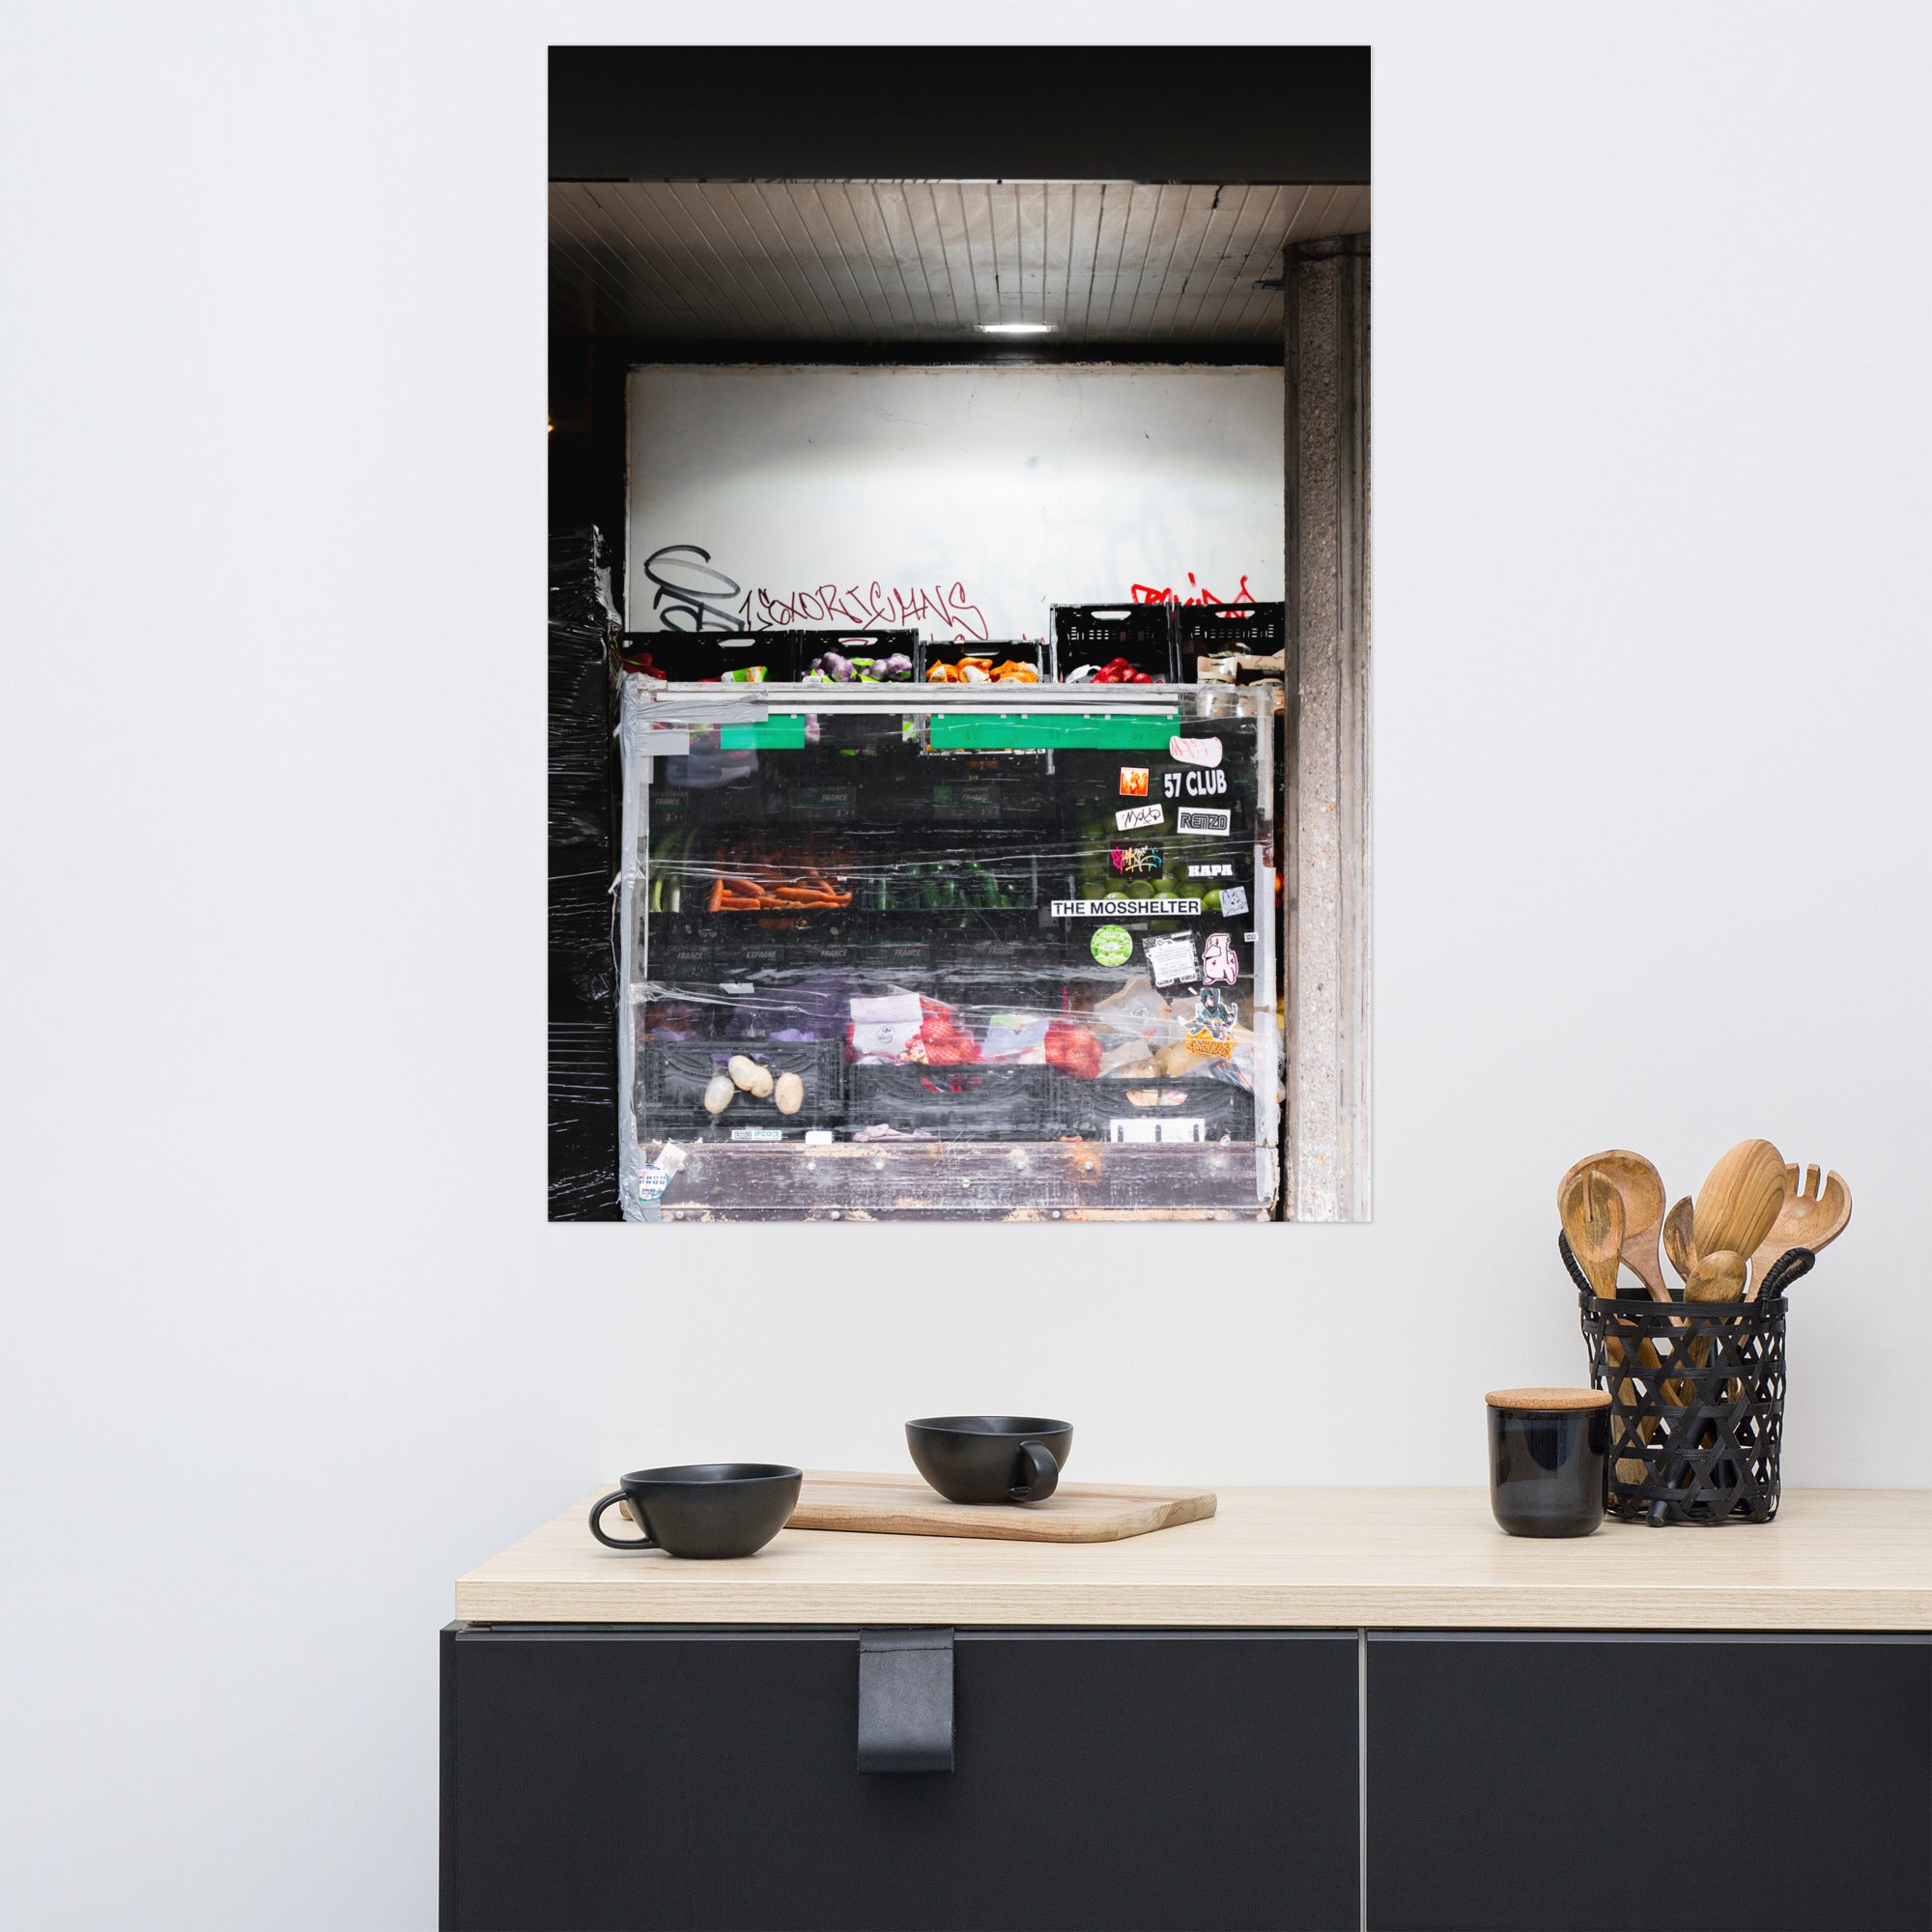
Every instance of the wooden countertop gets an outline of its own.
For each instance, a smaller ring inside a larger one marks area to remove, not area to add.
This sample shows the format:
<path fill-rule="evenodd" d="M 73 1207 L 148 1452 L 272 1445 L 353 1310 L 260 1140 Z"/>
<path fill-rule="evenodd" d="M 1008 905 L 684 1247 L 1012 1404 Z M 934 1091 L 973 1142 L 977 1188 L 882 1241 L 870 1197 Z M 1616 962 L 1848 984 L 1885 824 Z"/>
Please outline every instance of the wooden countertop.
<path fill-rule="evenodd" d="M 456 1617 L 477 1623 L 904 1624 L 1194 1627 L 1702 1629 L 1852 1631 L 1932 1631 L 1932 1492 L 1787 1491 L 1774 1524 L 1657 1528 L 1609 1522 L 1586 1540 L 1512 1539 L 1494 1525 L 1484 1490 L 1223 1488 L 1215 1518 L 1115 1543 L 1047 1544 L 787 1529 L 753 1558 L 709 1563 L 610 1551 L 593 1541 L 585 1522 L 590 1494 L 456 1582 Z"/>

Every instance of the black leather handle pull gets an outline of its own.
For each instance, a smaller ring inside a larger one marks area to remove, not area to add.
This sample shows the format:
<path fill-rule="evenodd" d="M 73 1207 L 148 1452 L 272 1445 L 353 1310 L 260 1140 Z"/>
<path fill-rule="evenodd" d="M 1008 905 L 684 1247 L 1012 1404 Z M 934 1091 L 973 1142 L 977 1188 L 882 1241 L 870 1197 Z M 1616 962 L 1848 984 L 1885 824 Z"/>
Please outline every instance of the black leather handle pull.
<path fill-rule="evenodd" d="M 953 1634 L 951 1629 L 862 1632 L 860 1646 L 857 1765 L 862 1774 L 951 1773 L 953 1768 Z"/>

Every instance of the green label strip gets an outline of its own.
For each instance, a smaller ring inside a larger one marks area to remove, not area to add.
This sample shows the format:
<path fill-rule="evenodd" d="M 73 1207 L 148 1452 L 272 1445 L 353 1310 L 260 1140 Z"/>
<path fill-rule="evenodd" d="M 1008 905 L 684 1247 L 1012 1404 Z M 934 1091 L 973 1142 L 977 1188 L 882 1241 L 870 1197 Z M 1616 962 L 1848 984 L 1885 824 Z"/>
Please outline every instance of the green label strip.
<path fill-rule="evenodd" d="M 765 722 L 753 724 L 722 726 L 720 736 L 720 750 L 803 750 L 806 744 L 806 714 L 774 714 Z"/>
<path fill-rule="evenodd" d="M 933 713 L 930 719 L 930 744 L 934 750 L 1010 751 L 1065 748 L 1139 751 L 1164 750 L 1179 724 L 1179 713 L 1093 715 L 1041 713 L 1020 714 L 979 714 L 961 711 Z"/>

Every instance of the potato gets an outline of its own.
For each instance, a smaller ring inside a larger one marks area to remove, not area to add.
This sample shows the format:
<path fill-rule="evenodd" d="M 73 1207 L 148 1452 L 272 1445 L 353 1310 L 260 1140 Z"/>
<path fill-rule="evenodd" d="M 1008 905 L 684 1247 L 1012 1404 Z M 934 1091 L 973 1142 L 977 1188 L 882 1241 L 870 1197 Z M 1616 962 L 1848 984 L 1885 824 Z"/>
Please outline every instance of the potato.
<path fill-rule="evenodd" d="M 769 1068 L 744 1055 L 731 1056 L 727 1064 L 729 1078 L 737 1088 L 750 1094 L 756 1098 L 767 1098 L 773 1092 L 774 1080 Z"/>
<path fill-rule="evenodd" d="M 787 1071 L 777 1078 L 773 1098 L 781 1115 L 789 1116 L 797 1113 L 804 1103 L 805 1092 L 803 1080 L 796 1072 Z"/>
<path fill-rule="evenodd" d="M 707 1112 L 714 1116 L 722 1114 L 731 1103 L 737 1091 L 731 1078 L 722 1072 L 712 1076 L 706 1088 L 704 1095 L 704 1105 Z"/>

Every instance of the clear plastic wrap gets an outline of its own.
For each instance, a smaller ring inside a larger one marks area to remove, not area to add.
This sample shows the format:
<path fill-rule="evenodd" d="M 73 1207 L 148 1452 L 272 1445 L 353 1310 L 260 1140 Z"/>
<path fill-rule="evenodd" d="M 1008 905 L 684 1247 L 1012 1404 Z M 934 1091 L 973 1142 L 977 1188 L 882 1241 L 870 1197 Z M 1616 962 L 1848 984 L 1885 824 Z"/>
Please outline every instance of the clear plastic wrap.
<path fill-rule="evenodd" d="M 1023 685 L 691 687 L 626 678 L 622 713 L 620 1179 L 627 1217 L 1268 1218 L 1278 1190 L 1280 1104 L 1272 694 L 1250 690 L 1141 685 L 1107 690 Z"/>

